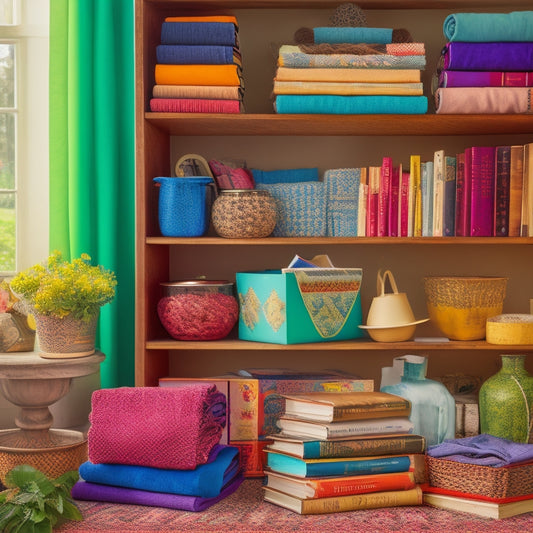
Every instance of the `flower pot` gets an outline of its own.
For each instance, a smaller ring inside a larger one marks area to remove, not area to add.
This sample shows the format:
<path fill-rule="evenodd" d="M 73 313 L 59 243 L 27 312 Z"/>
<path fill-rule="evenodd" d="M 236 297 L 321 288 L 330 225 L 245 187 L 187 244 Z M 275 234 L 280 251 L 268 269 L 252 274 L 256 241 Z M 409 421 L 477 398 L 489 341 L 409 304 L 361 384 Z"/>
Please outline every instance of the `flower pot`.
<path fill-rule="evenodd" d="M 35 314 L 36 330 L 40 355 L 45 358 L 70 358 L 87 356 L 95 353 L 95 339 L 98 313 L 88 321 L 76 319 L 69 315 L 65 317 L 61 318 L 53 316 Z"/>

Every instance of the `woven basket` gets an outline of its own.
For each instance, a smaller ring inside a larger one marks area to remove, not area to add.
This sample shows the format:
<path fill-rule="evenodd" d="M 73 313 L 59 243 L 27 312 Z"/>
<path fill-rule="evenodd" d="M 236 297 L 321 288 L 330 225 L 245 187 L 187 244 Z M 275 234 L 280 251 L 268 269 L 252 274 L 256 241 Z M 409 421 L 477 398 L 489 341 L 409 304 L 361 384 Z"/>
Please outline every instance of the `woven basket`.
<path fill-rule="evenodd" d="M 504 467 L 495 467 L 461 463 L 445 459 L 426 456 L 429 485 L 439 488 L 475 494 L 495 498 L 502 498 L 526 495 L 533 493 L 533 464 Z"/>
<path fill-rule="evenodd" d="M 507 282 L 507 278 L 497 277 L 442 277 L 434 276 L 424 278 L 424 284 L 427 306 L 430 318 L 447 337 L 454 340 L 477 340 L 484 339 L 486 334 L 486 322 L 487 318 L 500 314 L 503 308 Z"/>

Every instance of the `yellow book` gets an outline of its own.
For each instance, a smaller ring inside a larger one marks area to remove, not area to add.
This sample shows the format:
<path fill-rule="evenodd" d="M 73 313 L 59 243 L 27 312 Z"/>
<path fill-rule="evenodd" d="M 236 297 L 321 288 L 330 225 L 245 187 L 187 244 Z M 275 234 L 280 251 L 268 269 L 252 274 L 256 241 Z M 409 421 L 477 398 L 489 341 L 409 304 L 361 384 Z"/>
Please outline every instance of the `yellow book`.
<path fill-rule="evenodd" d="M 412 214 L 413 223 L 412 236 L 417 237 L 422 236 L 422 196 L 420 175 L 421 167 L 421 160 L 420 155 L 410 155 L 410 185 L 412 192 L 412 203 L 410 211 Z"/>

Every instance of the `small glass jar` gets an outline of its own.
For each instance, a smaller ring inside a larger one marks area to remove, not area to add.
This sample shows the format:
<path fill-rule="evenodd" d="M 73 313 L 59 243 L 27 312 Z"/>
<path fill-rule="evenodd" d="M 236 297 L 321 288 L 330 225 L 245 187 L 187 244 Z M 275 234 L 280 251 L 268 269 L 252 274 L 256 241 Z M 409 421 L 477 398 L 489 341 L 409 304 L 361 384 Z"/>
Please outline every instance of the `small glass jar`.
<path fill-rule="evenodd" d="M 273 231 L 276 224 L 276 204 L 268 191 L 253 189 L 227 189 L 221 191 L 213 204 L 211 215 L 214 229 L 219 236 L 226 238 L 257 238 L 268 237 Z"/>

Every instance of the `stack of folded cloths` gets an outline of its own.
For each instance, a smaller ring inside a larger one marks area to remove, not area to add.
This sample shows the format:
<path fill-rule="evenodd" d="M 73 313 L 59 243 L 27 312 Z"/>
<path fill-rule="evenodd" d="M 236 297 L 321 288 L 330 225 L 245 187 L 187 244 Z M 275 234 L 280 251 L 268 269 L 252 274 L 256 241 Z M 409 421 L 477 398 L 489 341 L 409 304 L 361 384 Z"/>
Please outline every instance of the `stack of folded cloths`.
<path fill-rule="evenodd" d="M 181 388 L 131 387 L 98 390 L 93 393 L 88 438 L 88 460 L 79 467 L 80 480 L 72 488 L 73 499 L 164 507 L 189 511 L 202 511 L 231 494 L 238 488 L 243 479 L 239 466 L 238 448 L 220 444 L 223 428 L 226 423 L 226 397 L 212 384 L 198 384 Z"/>
<path fill-rule="evenodd" d="M 531 113 L 533 109 L 532 99 L 533 75 L 533 11 L 517 11 L 508 13 L 461 13 L 449 15 L 444 22 L 443 29 L 447 42 L 442 55 L 442 65 L 438 72 L 438 87 L 435 92 L 436 114 L 518 114 Z"/>
<path fill-rule="evenodd" d="M 425 48 L 424 43 L 413 42 L 410 33 L 404 29 L 368 27 L 365 21 L 341 17 L 340 21 L 332 19 L 332 27 L 299 28 L 294 35 L 296 45 L 282 45 L 279 50 L 273 92 L 275 99 L 274 107 L 277 113 L 346 114 L 424 114 L 427 110 L 427 97 L 423 95 L 423 85 L 421 81 L 421 72 L 426 66 Z"/>
<path fill-rule="evenodd" d="M 242 79 L 242 64 L 238 38 L 238 25 L 235 16 L 186 16 L 184 17 L 167 17 L 161 27 L 161 42 L 156 48 L 155 83 L 150 104 L 151 111 L 156 112 L 212 113 L 242 113 L 243 84 Z"/>

